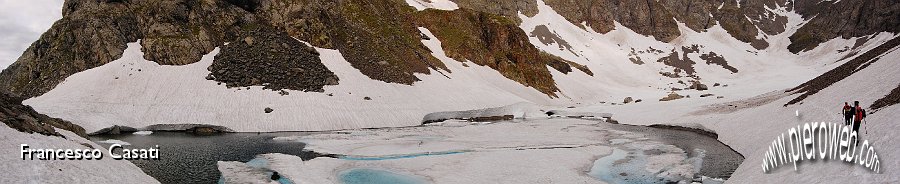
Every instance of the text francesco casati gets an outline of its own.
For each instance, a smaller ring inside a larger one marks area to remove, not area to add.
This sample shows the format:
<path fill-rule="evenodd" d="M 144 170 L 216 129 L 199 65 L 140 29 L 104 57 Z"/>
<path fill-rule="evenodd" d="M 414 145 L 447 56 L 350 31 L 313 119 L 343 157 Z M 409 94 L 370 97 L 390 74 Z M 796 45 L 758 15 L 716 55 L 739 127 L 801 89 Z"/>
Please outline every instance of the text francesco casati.
<path fill-rule="evenodd" d="M 93 149 L 89 148 L 83 149 L 35 149 L 26 144 L 20 144 L 22 160 L 101 160 L 104 156 L 104 152 L 112 158 L 116 160 L 159 160 L 159 146 L 155 145 L 154 147 L 143 149 L 128 149 L 119 144 L 112 144 L 109 148 L 109 153 L 101 149 Z M 121 153 L 116 152 L 121 150 Z"/>

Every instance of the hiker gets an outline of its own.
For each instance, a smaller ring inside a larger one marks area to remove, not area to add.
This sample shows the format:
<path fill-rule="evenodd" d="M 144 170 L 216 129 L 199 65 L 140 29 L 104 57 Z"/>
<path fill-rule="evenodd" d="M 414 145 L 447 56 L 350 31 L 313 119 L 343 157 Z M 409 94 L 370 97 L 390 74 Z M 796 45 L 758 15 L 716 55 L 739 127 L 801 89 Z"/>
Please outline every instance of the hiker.
<path fill-rule="evenodd" d="M 853 112 L 852 114 L 851 112 L 853 108 L 847 103 L 849 102 L 845 102 L 845 106 L 843 108 L 843 113 L 845 120 L 845 125 L 851 125 L 853 116 Z"/>
<path fill-rule="evenodd" d="M 859 101 L 854 101 L 854 106 L 856 106 L 852 108 L 851 113 L 854 117 L 853 127 L 853 131 L 857 132 L 857 141 L 856 141 L 858 144 L 860 137 L 860 132 L 858 131 L 861 125 L 863 120 L 865 117 L 865 113 L 864 109 L 859 106 Z"/>

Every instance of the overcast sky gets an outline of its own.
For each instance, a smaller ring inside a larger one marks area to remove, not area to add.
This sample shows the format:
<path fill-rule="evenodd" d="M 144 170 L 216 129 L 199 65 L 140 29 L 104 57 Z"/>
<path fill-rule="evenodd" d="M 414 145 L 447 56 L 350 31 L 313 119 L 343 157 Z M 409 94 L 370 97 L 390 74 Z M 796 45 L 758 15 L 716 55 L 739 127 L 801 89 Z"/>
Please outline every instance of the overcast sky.
<path fill-rule="evenodd" d="M 49 29 L 54 22 L 61 18 L 61 12 L 63 0 L 0 0 L 0 69 L 3 69 L 12 63 L 35 41 L 39 38 L 42 33 Z"/>

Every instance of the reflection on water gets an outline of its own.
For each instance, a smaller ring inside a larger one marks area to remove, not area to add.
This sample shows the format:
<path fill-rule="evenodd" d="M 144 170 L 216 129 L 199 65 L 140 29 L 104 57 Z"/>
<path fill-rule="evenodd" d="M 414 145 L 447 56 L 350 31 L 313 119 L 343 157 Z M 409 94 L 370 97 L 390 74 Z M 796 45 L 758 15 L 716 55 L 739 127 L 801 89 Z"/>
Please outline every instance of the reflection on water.
<path fill-rule="evenodd" d="M 358 168 L 348 170 L 340 172 L 340 181 L 345 184 L 419 184 L 426 183 L 425 181 L 419 178 L 412 176 L 403 175 L 395 173 L 388 171 L 376 169 Z"/>
<path fill-rule="evenodd" d="M 216 183 L 221 175 L 217 168 L 217 161 L 237 161 L 246 162 L 250 161 L 260 154 L 271 153 L 280 153 L 298 156 L 304 159 L 309 159 L 313 157 L 312 153 L 302 151 L 304 144 L 299 142 L 289 141 L 273 141 L 273 137 L 306 135 L 310 133 L 293 132 L 273 133 L 232 133 L 208 136 L 199 136 L 178 132 L 154 132 L 149 135 L 114 135 L 92 136 L 91 140 L 106 147 L 111 144 L 100 142 L 110 139 L 120 140 L 131 144 L 123 147 L 130 149 L 135 148 L 145 149 L 159 144 L 160 160 L 137 160 L 131 161 L 149 175 L 164 183 Z"/>

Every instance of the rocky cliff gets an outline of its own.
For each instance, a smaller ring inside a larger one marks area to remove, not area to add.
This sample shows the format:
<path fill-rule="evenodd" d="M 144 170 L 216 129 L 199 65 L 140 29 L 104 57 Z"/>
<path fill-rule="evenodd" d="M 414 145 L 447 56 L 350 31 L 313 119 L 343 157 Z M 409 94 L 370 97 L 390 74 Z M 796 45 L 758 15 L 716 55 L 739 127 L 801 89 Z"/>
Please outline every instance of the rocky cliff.
<path fill-rule="evenodd" d="M 143 0 L 109 0 L 91 1 L 69 0 L 64 3 L 63 17 L 27 49 L 19 59 L 0 74 L 0 87 L 25 98 L 37 96 L 48 91 L 72 74 L 102 65 L 120 57 L 127 43 L 140 41 L 146 59 L 165 65 L 182 65 L 194 63 L 218 46 L 223 48 L 218 64 L 210 68 L 211 78 L 233 87 L 268 84 L 276 84 L 282 88 L 317 92 L 325 85 L 335 85 L 339 80 L 306 51 L 282 50 L 279 45 L 286 44 L 290 47 L 305 47 L 305 45 L 284 40 L 289 37 L 308 42 L 311 46 L 339 50 L 352 66 L 373 80 L 410 85 L 420 80 L 415 74 L 431 74 L 435 72 L 452 72 L 421 43 L 422 37 L 416 27 L 426 27 L 447 44 L 442 47 L 450 56 L 461 61 L 465 59 L 496 70 L 511 80 L 536 89 L 552 97 L 558 90 L 546 66 L 566 73 L 573 67 L 590 74 L 590 68 L 537 51 L 529 42 L 528 34 L 518 28 L 519 15 L 530 16 L 537 14 L 537 0 L 494 0 L 484 1 L 454 0 L 462 9 L 450 11 L 434 10 L 418 11 L 401 0 L 295 0 L 285 1 L 263 0 L 187 0 L 165 1 Z M 754 1 L 688 0 L 642 1 L 594 0 L 545 0 L 547 4 L 573 24 L 602 33 L 612 31 L 616 22 L 640 34 L 650 36 L 661 42 L 670 42 L 682 35 L 678 27 L 680 23 L 695 31 L 703 31 L 718 24 L 733 37 L 758 49 L 768 48 L 767 37 L 786 31 L 787 17 L 774 9 L 798 13 L 808 21 L 791 38 L 790 52 L 798 52 L 815 48 L 818 44 L 837 37 L 856 37 L 882 32 L 900 32 L 900 4 L 897 0 L 889 1 L 848 0 L 833 2 L 770 0 Z M 272 71 L 271 75 L 285 75 L 280 79 L 249 74 L 260 72 L 246 68 L 240 69 L 235 63 L 263 64 L 284 70 Z M 279 39 L 250 39 L 266 48 L 252 48 L 254 53 L 241 53 L 252 34 L 260 34 L 260 29 Z M 303 84 L 287 85 L 282 81 L 295 81 Z M 238 45 L 225 46 L 225 42 Z"/>

